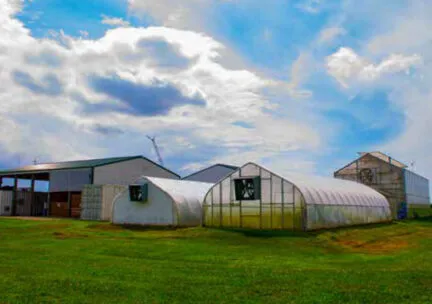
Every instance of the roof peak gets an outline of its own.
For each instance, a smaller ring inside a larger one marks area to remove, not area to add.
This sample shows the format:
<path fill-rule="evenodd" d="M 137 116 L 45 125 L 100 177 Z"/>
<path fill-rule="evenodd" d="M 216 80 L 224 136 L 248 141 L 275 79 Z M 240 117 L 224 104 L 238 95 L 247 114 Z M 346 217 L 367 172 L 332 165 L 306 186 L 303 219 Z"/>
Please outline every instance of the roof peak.
<path fill-rule="evenodd" d="M 34 165 L 27 165 L 30 166 L 44 165 L 51 164 L 61 164 L 79 162 L 101 161 L 106 161 L 116 159 L 128 159 L 142 157 L 144 156 L 140 155 L 135 155 L 133 156 L 116 156 L 101 158 L 94 158 L 82 159 L 65 161 L 61 161 L 53 162 L 55 161 L 48 162 L 38 163 Z M 26 166 L 21 166 L 24 167 L 28 167 Z"/>
<path fill-rule="evenodd" d="M 358 152 L 358 153 L 360 156 L 361 157 L 368 154 L 373 156 L 381 160 L 394 165 L 397 167 L 403 168 L 407 168 L 408 166 L 403 163 L 384 153 L 380 151 L 372 151 L 368 152 Z"/>

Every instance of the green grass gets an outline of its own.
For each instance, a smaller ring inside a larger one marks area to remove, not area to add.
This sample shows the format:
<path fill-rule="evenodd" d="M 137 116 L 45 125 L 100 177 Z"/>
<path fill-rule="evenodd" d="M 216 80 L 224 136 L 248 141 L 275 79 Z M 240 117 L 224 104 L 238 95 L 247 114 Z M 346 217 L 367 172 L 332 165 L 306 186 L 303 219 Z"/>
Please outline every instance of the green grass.
<path fill-rule="evenodd" d="M 35 221 L 0 218 L 0 303 L 380 303 L 432 303 L 432 219 L 404 221 L 389 225 L 377 225 L 311 233 L 278 232 L 243 230 L 223 230 L 199 228 L 171 230 L 165 229 L 137 229 L 116 227 L 106 223 L 67 220 Z"/>

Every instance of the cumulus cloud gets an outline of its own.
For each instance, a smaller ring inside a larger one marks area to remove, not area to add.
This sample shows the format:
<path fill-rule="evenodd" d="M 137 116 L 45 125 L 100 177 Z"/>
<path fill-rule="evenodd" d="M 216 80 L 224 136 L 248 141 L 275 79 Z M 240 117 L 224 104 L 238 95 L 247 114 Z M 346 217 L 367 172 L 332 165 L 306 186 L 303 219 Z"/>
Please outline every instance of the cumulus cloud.
<path fill-rule="evenodd" d="M 111 17 L 104 15 L 102 15 L 102 24 L 113 26 L 118 27 L 116 26 L 122 27 L 126 27 L 130 26 L 130 23 L 120 18 L 115 17 Z"/>
<path fill-rule="evenodd" d="M 316 131 L 302 121 L 271 117 L 269 113 L 279 107 L 262 93 L 272 82 L 247 69 L 230 69 L 219 62 L 225 46 L 211 37 L 197 32 L 163 27 L 133 28 L 121 26 L 108 30 L 103 37 L 96 39 L 70 37 L 61 31 L 43 39 L 34 38 L 26 28 L 13 15 L 19 11 L 20 6 L 8 0 L 0 0 L 0 20 L 4 26 L 0 32 L 0 65 L 3 69 L 0 75 L 0 124 L 8 136 L 0 136 L 0 149 L 7 155 L 19 154 L 29 160 L 40 154 L 46 160 L 62 160 L 103 156 L 115 154 L 150 154 L 152 150 L 144 134 L 163 134 L 160 139 L 165 157 L 171 157 L 192 150 L 191 155 L 204 146 L 210 151 L 201 157 L 208 160 L 236 151 L 240 154 L 249 150 L 267 157 L 278 154 L 282 151 L 293 151 L 320 146 L 320 141 Z M 251 126 L 246 128 L 232 123 L 241 121 Z"/>
<path fill-rule="evenodd" d="M 125 112 L 134 115 L 150 116 L 159 115 L 167 115 L 171 109 L 177 106 L 187 104 L 205 106 L 205 101 L 198 96 L 190 97 L 185 96 L 174 86 L 166 83 L 154 82 L 149 85 L 137 83 L 122 79 L 116 75 L 112 77 L 91 77 L 89 81 L 91 88 L 95 91 L 116 99 L 122 101 L 125 106 L 110 107 L 108 106 L 106 110 L 121 112 Z M 100 106 L 94 109 L 98 111 L 103 111 L 104 107 Z"/>
<path fill-rule="evenodd" d="M 52 74 L 48 74 L 43 77 L 39 83 L 28 73 L 17 70 L 12 73 L 13 79 L 16 83 L 37 94 L 44 94 L 48 95 L 57 96 L 61 94 L 63 90 L 60 82 L 56 76 Z"/>
<path fill-rule="evenodd" d="M 128 0 L 130 11 L 140 15 L 144 13 L 151 16 L 160 24 L 167 26 L 182 28 L 190 28 L 199 24 L 203 15 L 199 12 L 204 12 L 204 9 L 212 4 L 212 0 L 160 0 L 156 1 L 148 0 Z M 220 2 L 224 0 L 216 0 Z"/>
<path fill-rule="evenodd" d="M 328 73 L 336 79 L 339 83 L 345 87 L 348 87 L 351 81 L 372 82 L 386 75 L 400 72 L 419 65 L 422 63 L 422 57 L 416 54 L 410 55 L 408 56 L 400 54 L 392 54 L 383 60 L 378 64 L 374 64 L 361 57 L 353 50 L 349 48 L 340 48 L 337 52 L 331 55 L 327 59 L 327 65 Z"/>

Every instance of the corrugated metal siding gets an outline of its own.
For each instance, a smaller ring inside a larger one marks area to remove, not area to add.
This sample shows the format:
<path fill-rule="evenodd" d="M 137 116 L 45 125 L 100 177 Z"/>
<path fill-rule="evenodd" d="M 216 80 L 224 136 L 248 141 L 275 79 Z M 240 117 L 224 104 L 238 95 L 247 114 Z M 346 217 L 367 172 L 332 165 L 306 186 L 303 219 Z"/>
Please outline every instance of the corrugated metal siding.
<path fill-rule="evenodd" d="M 118 157 L 98 159 L 71 161 L 51 163 L 47 163 L 27 166 L 10 170 L 0 170 L 0 174 L 8 174 L 13 175 L 19 173 L 40 172 L 44 172 L 54 170 L 72 170 L 76 169 L 89 168 L 113 163 L 117 162 L 126 161 L 131 159 L 142 158 L 142 156 L 129 156 L 127 157 Z"/>
<path fill-rule="evenodd" d="M 52 192 L 78 191 L 82 191 L 84 185 L 91 183 L 91 169 L 78 169 L 74 170 L 68 170 L 54 171 L 50 173 L 50 182 L 49 191 Z"/>
<path fill-rule="evenodd" d="M 10 216 L 12 213 L 12 191 L 0 191 L 0 216 Z"/>
<path fill-rule="evenodd" d="M 179 177 L 169 171 L 164 169 L 145 159 L 136 159 L 117 163 L 94 168 L 94 184 L 102 185 L 106 184 L 127 185 L 131 184 L 142 176 L 149 176 L 166 178 L 179 179 Z"/>
<path fill-rule="evenodd" d="M 31 193 L 29 192 L 16 192 L 16 200 L 17 204 L 16 211 L 16 215 L 21 216 L 31 216 Z"/>
<path fill-rule="evenodd" d="M 224 166 L 215 166 L 213 167 L 212 167 L 197 173 L 184 178 L 184 180 L 195 181 L 211 183 L 215 183 L 219 181 L 226 176 L 237 170 L 238 169 L 234 169 L 228 168 Z"/>
<path fill-rule="evenodd" d="M 406 199 L 408 204 L 430 204 L 429 189 L 429 180 L 408 170 L 404 170 L 405 182 Z"/>
<path fill-rule="evenodd" d="M 35 192 L 34 195 L 33 206 L 32 203 L 31 196 L 31 192 L 26 192 L 18 191 L 16 194 L 16 203 L 17 201 L 16 215 L 21 216 L 39 216 L 43 215 L 44 204 L 48 199 L 47 193 Z M 0 216 L 3 215 L 8 216 L 12 215 L 12 205 L 13 191 L 0 191 Z"/>

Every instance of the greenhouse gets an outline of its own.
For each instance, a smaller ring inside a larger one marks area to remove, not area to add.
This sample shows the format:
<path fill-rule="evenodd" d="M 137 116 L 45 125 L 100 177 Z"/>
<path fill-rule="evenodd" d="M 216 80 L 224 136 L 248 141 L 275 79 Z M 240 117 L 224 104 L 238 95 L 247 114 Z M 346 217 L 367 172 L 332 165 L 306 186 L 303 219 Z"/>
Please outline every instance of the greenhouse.
<path fill-rule="evenodd" d="M 114 198 L 112 213 L 112 222 L 116 224 L 120 224 L 172 226 L 181 226 L 186 227 L 202 225 L 202 204 L 204 196 L 213 184 L 173 179 L 150 177 L 142 177 L 133 184 L 128 186 L 127 190 L 120 193 Z"/>
<path fill-rule="evenodd" d="M 343 226 L 391 221 L 391 214 L 388 201 L 385 197 L 373 189 L 359 183 L 331 178 L 308 176 L 298 174 L 278 175 L 257 164 L 248 163 L 220 181 L 211 188 L 205 196 L 203 204 L 203 225 L 210 227 L 219 227 L 265 229 L 282 229 L 302 231 Z"/>

